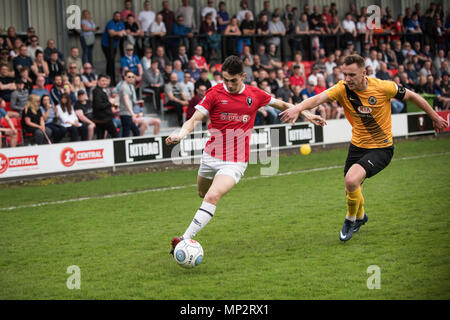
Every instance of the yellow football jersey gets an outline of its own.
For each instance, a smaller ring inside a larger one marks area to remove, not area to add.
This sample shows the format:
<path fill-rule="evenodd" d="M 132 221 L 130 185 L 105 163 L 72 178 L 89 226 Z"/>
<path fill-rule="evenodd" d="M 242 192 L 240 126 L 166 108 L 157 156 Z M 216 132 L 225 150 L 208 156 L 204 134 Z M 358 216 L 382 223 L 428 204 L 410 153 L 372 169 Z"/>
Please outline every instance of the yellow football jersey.
<path fill-rule="evenodd" d="M 394 82 L 367 77 L 368 82 L 368 86 L 365 90 L 361 91 L 350 90 L 343 80 L 325 91 L 330 101 L 338 101 L 343 108 L 347 119 L 352 126 L 352 138 L 351 143 L 358 147 L 371 149 L 388 147 L 393 144 L 392 134 L 391 105 L 390 99 L 396 96 L 399 92 L 399 88 Z"/>

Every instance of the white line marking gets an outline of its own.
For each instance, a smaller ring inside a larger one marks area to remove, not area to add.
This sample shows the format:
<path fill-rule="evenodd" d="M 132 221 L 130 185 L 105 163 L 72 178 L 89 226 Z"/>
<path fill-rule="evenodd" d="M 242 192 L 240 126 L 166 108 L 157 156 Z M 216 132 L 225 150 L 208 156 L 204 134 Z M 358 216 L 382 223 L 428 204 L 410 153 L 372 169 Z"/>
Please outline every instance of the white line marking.
<path fill-rule="evenodd" d="M 6 207 L 0 208 L 0 211 L 9 211 L 21 209 L 41 207 L 42 206 L 62 204 L 99 199 L 106 199 L 125 196 L 149 193 L 184 189 L 197 186 L 197 184 L 191 184 L 191 185 L 167 187 L 142 190 L 138 191 L 115 193 L 106 195 L 102 195 L 78 198 L 44 202 L 17 206 Z M 275 177 L 314 172 L 325 171 L 342 168 L 345 166 L 339 165 L 317 168 L 285 172 L 270 176 L 256 176 L 244 178 L 241 180 L 252 180 Z M 411 160 L 437 156 L 450 155 L 450 152 L 445 152 L 441 153 L 436 153 L 424 155 L 405 157 L 393 159 L 392 161 Z"/>

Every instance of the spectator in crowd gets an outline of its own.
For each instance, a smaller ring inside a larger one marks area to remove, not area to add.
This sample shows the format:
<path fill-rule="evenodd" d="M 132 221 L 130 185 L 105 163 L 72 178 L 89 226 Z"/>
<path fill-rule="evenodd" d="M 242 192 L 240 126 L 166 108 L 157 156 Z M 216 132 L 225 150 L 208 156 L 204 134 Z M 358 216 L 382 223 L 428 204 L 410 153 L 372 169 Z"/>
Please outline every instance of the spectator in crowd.
<path fill-rule="evenodd" d="M 226 55 L 233 54 L 237 51 L 237 41 L 236 37 L 242 35 L 241 31 L 239 27 L 239 23 L 236 17 L 232 17 L 224 32 L 224 35 L 228 37 L 226 42 L 226 46 L 227 50 Z"/>
<path fill-rule="evenodd" d="M 243 37 L 240 37 L 238 41 L 237 53 L 241 55 L 243 46 L 252 46 L 252 43 L 249 37 L 254 35 L 256 31 L 255 21 L 254 23 L 253 17 L 250 11 L 247 11 L 244 20 L 241 21 L 240 26 L 240 30 Z"/>
<path fill-rule="evenodd" d="M 383 80 L 391 80 L 390 73 L 389 75 L 387 65 L 385 62 L 381 62 L 380 65 L 380 69 L 377 73 L 376 71 L 376 78 Z"/>
<path fill-rule="evenodd" d="M 173 25 L 175 24 L 175 14 L 171 9 L 170 11 L 170 6 L 169 1 L 163 1 L 162 4 L 163 9 L 159 12 L 163 17 L 163 21 L 165 25 L 167 32 L 167 34 L 172 34 Z"/>
<path fill-rule="evenodd" d="M 144 72 L 150 68 L 153 54 L 153 51 L 151 47 L 146 47 L 144 50 L 144 55 L 141 59 L 141 61 L 142 67 Z"/>
<path fill-rule="evenodd" d="M 50 54 L 50 57 L 47 63 L 49 71 L 48 80 L 49 83 L 53 83 L 56 75 L 62 75 L 64 72 L 64 68 L 59 59 L 58 58 L 58 52 L 55 48 Z"/>
<path fill-rule="evenodd" d="M 180 60 L 175 60 L 173 64 L 173 73 L 177 74 L 179 83 L 180 82 L 182 82 L 184 78 L 184 71 L 182 69 L 182 65 Z"/>
<path fill-rule="evenodd" d="M 164 70 L 162 71 L 164 80 L 165 85 L 166 84 L 170 82 L 170 76 L 172 73 L 173 69 L 173 65 L 172 63 L 168 63 L 167 65 L 166 63 Z"/>
<path fill-rule="evenodd" d="M 95 33 L 100 29 L 96 25 L 92 18 L 89 10 L 83 10 L 82 15 L 81 26 L 80 41 L 82 49 L 82 63 L 84 64 L 88 62 L 93 65 L 93 57 L 95 41 Z"/>
<path fill-rule="evenodd" d="M 315 87 L 317 84 L 317 80 L 320 76 L 321 77 L 323 78 L 324 76 L 323 74 L 319 72 L 319 68 L 317 66 L 313 66 L 312 68 L 312 72 L 309 76 L 308 79 L 308 83 L 313 83 L 313 87 Z"/>
<path fill-rule="evenodd" d="M 423 32 L 421 28 L 418 15 L 416 13 L 412 15 L 411 19 L 407 22 L 405 30 L 406 30 L 407 34 L 406 38 L 408 42 L 412 43 L 416 41 L 420 40 L 420 36 Z"/>
<path fill-rule="evenodd" d="M 10 101 L 12 92 L 16 89 L 15 80 L 14 78 L 9 76 L 10 72 L 9 74 L 8 66 L 4 64 L 0 66 L 0 98 L 8 102 Z"/>
<path fill-rule="evenodd" d="M 78 118 L 73 108 L 71 103 L 71 99 L 69 95 L 65 93 L 61 96 L 60 103 L 56 106 L 58 115 L 62 122 L 62 124 L 67 130 L 69 132 L 70 138 L 72 142 L 80 140 L 80 136 L 83 141 L 87 140 L 87 127 L 80 123 Z"/>
<path fill-rule="evenodd" d="M 126 53 L 121 59 L 120 63 L 124 74 L 129 70 L 133 72 L 137 78 L 133 79 L 137 82 L 135 83 L 139 83 L 142 81 L 143 69 L 140 60 L 136 54 L 134 54 L 134 48 L 132 44 L 129 44 L 125 47 Z"/>
<path fill-rule="evenodd" d="M 18 74 L 19 73 L 21 68 L 26 67 L 30 69 L 33 64 L 33 60 L 27 55 L 28 51 L 27 47 L 26 45 L 22 45 L 19 51 L 19 55 L 13 59 L 13 63 L 16 74 Z"/>
<path fill-rule="evenodd" d="M 65 65 L 67 66 L 67 72 L 70 72 L 70 68 L 74 63 L 76 67 L 76 74 L 80 74 L 84 73 L 83 66 L 83 62 L 81 58 L 79 56 L 79 49 L 76 47 L 72 47 L 70 50 L 70 55 L 67 57 Z"/>
<path fill-rule="evenodd" d="M 293 94 L 290 87 L 291 85 L 290 79 L 286 77 L 286 78 L 283 79 L 283 86 L 279 88 L 276 92 L 276 98 L 284 101 L 289 103 L 293 103 L 292 98 Z"/>
<path fill-rule="evenodd" d="M 352 18 L 352 14 L 348 13 L 347 13 L 345 17 L 345 19 L 342 23 L 342 27 L 344 31 L 343 40 L 344 44 L 350 41 L 355 43 L 357 36 L 357 31 L 355 23 Z"/>
<path fill-rule="evenodd" d="M 169 39 L 168 44 L 169 48 L 171 48 L 170 52 L 171 56 L 172 56 L 176 55 L 178 47 L 178 46 L 182 44 L 188 47 L 189 43 L 188 42 L 188 38 L 192 38 L 193 36 L 193 30 L 190 28 L 185 26 L 184 22 L 184 18 L 182 15 L 178 15 L 180 16 L 177 16 L 176 22 L 173 26 L 172 31 L 172 35 L 177 37 L 173 39 Z"/>
<path fill-rule="evenodd" d="M 212 17 L 212 20 L 216 30 L 217 28 L 217 11 L 214 7 L 214 0 L 207 0 L 207 5 L 203 8 L 201 12 L 201 16 L 202 22 L 206 20 L 206 18 L 207 14 L 211 13 Z"/>
<path fill-rule="evenodd" d="M 58 61 L 61 65 L 64 65 L 64 61 L 65 61 L 63 53 L 59 51 L 56 47 L 56 43 L 55 40 L 51 39 L 50 38 L 47 42 L 47 46 L 44 51 L 44 59 L 49 62 L 51 54 L 55 51 L 57 52 L 57 59 L 54 61 Z"/>
<path fill-rule="evenodd" d="M 93 110 L 93 121 L 96 125 L 96 133 L 97 139 L 105 139 L 105 130 L 112 138 L 116 138 L 118 135 L 116 128 L 113 122 L 113 117 L 114 117 L 112 109 L 113 105 L 109 99 L 107 91 L 108 86 L 111 81 L 108 76 L 104 75 L 99 75 L 96 88 L 94 88 L 92 96 L 93 96 L 92 102 Z"/>
<path fill-rule="evenodd" d="M 158 46 L 156 49 L 156 55 L 152 59 L 158 61 L 159 65 L 159 68 L 161 72 L 164 72 L 166 65 L 170 64 L 170 61 L 165 52 L 164 46 Z"/>
<path fill-rule="evenodd" d="M 113 14 L 113 19 L 108 22 L 107 24 L 101 40 L 102 50 L 105 56 L 106 60 L 106 74 L 110 77 L 112 86 L 115 86 L 116 82 L 115 75 L 115 57 L 117 53 L 117 49 L 119 44 L 119 39 L 126 36 L 125 25 L 120 19 L 121 15 L 118 11 Z"/>
<path fill-rule="evenodd" d="M 157 60 L 152 60 L 150 69 L 146 70 L 143 75 L 143 93 L 149 93 L 152 95 L 153 105 L 155 109 L 158 113 L 162 113 L 161 106 L 161 102 L 160 97 L 163 92 L 164 86 L 164 81 L 163 76 L 161 72 L 158 68 L 159 64 Z"/>
<path fill-rule="evenodd" d="M 35 35 L 33 35 L 30 39 L 30 44 L 27 48 L 27 56 L 28 56 L 34 61 L 36 56 L 36 52 L 39 51 L 43 52 L 45 50 L 40 47 L 39 44 L 39 38 Z"/>
<path fill-rule="evenodd" d="M 27 90 L 30 94 L 33 88 L 33 82 L 30 76 L 29 75 L 29 68 L 25 67 L 24 67 L 19 71 L 19 75 L 15 78 L 22 80 L 24 84 L 25 90 Z"/>
<path fill-rule="evenodd" d="M 87 140 L 92 140 L 94 136 L 95 128 L 96 126 L 93 120 L 93 111 L 92 102 L 88 98 L 87 92 L 81 90 L 77 92 L 77 100 L 74 106 L 74 109 L 77 116 L 82 125 L 87 128 Z"/>
<path fill-rule="evenodd" d="M 188 0 L 181 0 L 182 4 L 181 5 L 177 10 L 175 14 L 176 17 L 182 16 L 183 18 L 183 25 L 187 28 L 193 31 L 197 30 L 196 29 L 196 21 L 195 17 L 194 8 L 190 5 L 190 1 Z"/>
<path fill-rule="evenodd" d="M 56 105 L 59 104 L 60 99 L 63 93 L 67 93 L 71 94 L 69 88 L 64 88 L 63 85 L 63 79 L 62 75 L 56 75 L 54 79 L 54 84 L 51 90 L 50 91 L 50 95 L 52 103 L 52 104 Z"/>
<path fill-rule="evenodd" d="M 124 1 L 124 8 L 120 13 L 120 19 L 125 23 L 129 15 L 132 15 L 136 20 L 136 15 L 134 11 L 132 10 L 133 4 L 132 0 L 128 0 Z"/>
<path fill-rule="evenodd" d="M 150 37 L 152 37 L 154 45 L 156 46 L 163 45 L 164 41 L 163 42 L 163 37 L 167 34 L 167 30 L 165 25 L 163 21 L 163 17 L 162 14 L 158 14 L 156 17 L 155 21 L 153 21 L 148 30 L 148 33 Z"/>
<path fill-rule="evenodd" d="M 119 114 L 122 125 L 122 133 L 123 137 L 128 137 L 131 131 L 134 136 L 140 136 L 140 131 L 137 125 L 138 121 L 137 119 L 138 115 L 134 111 L 134 107 L 137 103 L 137 100 L 134 86 L 135 80 L 135 74 L 129 70 L 125 72 L 124 78 L 124 82 L 120 85 L 118 90 L 120 99 L 119 110 Z"/>
<path fill-rule="evenodd" d="M 39 96 L 35 95 L 29 95 L 28 101 L 24 108 L 22 116 L 22 124 L 23 132 L 29 134 L 33 134 L 34 143 L 38 145 L 47 144 L 50 142 L 48 137 L 52 134 L 51 129 L 45 126 L 45 121 L 39 106 L 40 100 Z"/>
<path fill-rule="evenodd" d="M 31 94 L 39 96 L 40 100 L 44 95 L 50 95 L 49 91 L 45 88 L 45 77 L 41 75 L 39 75 L 36 80 L 36 85 L 31 92 Z M 23 81 L 21 81 L 22 83 L 22 87 L 23 85 Z"/>
<path fill-rule="evenodd" d="M 433 72 L 431 66 L 431 61 L 426 61 L 423 66 L 423 67 L 419 72 L 421 76 L 428 76 L 433 75 Z M 442 65 L 441 66 L 442 68 Z"/>
<path fill-rule="evenodd" d="M 377 52 L 374 48 L 372 51 L 371 49 L 370 57 L 366 58 L 365 65 L 367 66 L 365 67 L 370 66 L 373 73 L 367 75 L 370 76 L 375 77 L 376 73 L 380 68 L 380 64 L 378 60 L 377 59 Z"/>
<path fill-rule="evenodd" d="M 202 69 L 201 72 L 200 77 L 195 83 L 195 88 L 197 88 L 201 85 L 205 85 L 207 89 L 209 89 L 213 86 L 212 85 L 208 78 L 208 70 L 206 69 Z"/>
<path fill-rule="evenodd" d="M 298 86 L 303 88 L 305 85 L 305 81 L 301 73 L 301 70 L 300 65 L 296 64 L 294 65 L 293 66 L 293 73 L 291 77 L 289 78 L 288 78 L 290 82 L 290 85 L 294 86 Z"/>
<path fill-rule="evenodd" d="M 126 50 L 127 45 L 132 45 L 134 48 L 135 52 L 140 53 L 141 51 L 141 47 L 139 44 L 140 40 L 144 35 L 144 30 L 141 29 L 139 25 L 136 21 L 135 15 L 129 14 L 125 22 L 124 21 L 125 30 L 127 35 L 124 39 L 123 46 Z M 127 54 L 124 50 L 123 55 Z"/>
<path fill-rule="evenodd" d="M 189 120 L 195 112 L 196 111 L 195 107 L 199 104 L 205 95 L 207 90 L 206 86 L 202 84 L 197 88 L 195 89 L 196 93 L 189 102 L 188 108 L 186 113 L 186 120 Z"/>
<path fill-rule="evenodd" d="M 85 87 L 87 96 L 89 97 L 92 89 L 96 87 L 97 85 L 97 76 L 94 72 L 93 70 L 93 66 L 88 62 L 86 62 L 83 67 L 84 71 L 84 72 L 81 76 L 81 80 Z"/>
<path fill-rule="evenodd" d="M 0 65 L 6 65 L 8 68 L 8 76 L 11 77 L 15 77 L 14 67 L 12 62 L 9 58 L 9 51 L 6 49 L 0 49 Z"/>
<path fill-rule="evenodd" d="M 280 19 L 278 15 L 274 14 L 271 21 L 269 21 L 269 28 L 270 32 L 273 37 L 268 40 L 267 43 L 269 44 L 273 44 L 277 47 L 281 46 L 280 45 L 281 39 L 280 37 L 284 37 L 286 34 L 286 29 L 283 23 Z"/>
<path fill-rule="evenodd" d="M 251 15 L 251 20 L 254 20 L 253 14 L 248 8 L 248 4 L 247 0 L 242 0 L 240 3 L 240 7 L 241 9 L 237 12 L 236 17 L 239 23 L 246 19 L 245 18 L 246 13 L 249 12 Z"/>
<path fill-rule="evenodd" d="M 45 82 L 48 83 L 49 71 L 48 63 L 44 60 L 44 56 L 43 52 L 38 50 L 35 54 L 35 59 L 33 64 L 30 69 L 31 69 L 34 80 L 35 79 L 39 76 L 43 76 L 45 78 Z"/>
<path fill-rule="evenodd" d="M 73 79 L 71 91 L 71 98 L 72 104 L 75 104 L 78 99 L 78 92 L 83 91 L 81 92 L 86 92 L 86 89 L 81 79 L 81 76 L 77 75 L 73 78 Z"/>
<path fill-rule="evenodd" d="M 156 16 L 154 11 L 151 10 L 151 2 L 147 0 L 144 3 L 144 9 L 138 13 L 138 15 L 137 19 L 141 26 L 143 32 L 144 30 L 146 37 L 150 36 L 150 27 L 155 20 Z M 146 43 L 146 46 L 148 47 L 151 45 L 148 43 Z M 161 22 L 163 18 L 161 14 Z"/>
<path fill-rule="evenodd" d="M 169 106 L 175 107 L 175 109 L 179 126 L 182 126 L 183 123 L 182 118 L 183 106 L 190 104 L 185 94 L 184 94 L 182 85 L 178 81 L 177 75 L 173 72 L 170 76 L 170 82 L 165 85 L 165 89 L 166 105 Z"/>
<path fill-rule="evenodd" d="M 62 76 L 64 77 L 62 78 L 67 77 L 69 83 L 72 84 L 75 77 L 78 76 L 79 76 L 79 74 L 77 70 L 78 69 L 75 63 L 71 63 L 68 67 L 68 73 Z"/>
<path fill-rule="evenodd" d="M 9 126 L 9 128 L 3 128 L 0 122 L 0 148 L 2 148 L 2 143 L 3 137 L 10 137 L 10 141 L 9 143 L 10 147 L 16 147 L 18 138 L 18 132 L 7 113 L 3 107 L 4 102 L 0 97 L 0 121 L 1 121 L 4 117 L 7 122 Z"/>
<path fill-rule="evenodd" d="M 227 11 L 226 10 L 226 4 L 224 1 L 220 1 L 219 4 L 219 9 L 217 13 L 217 29 L 218 33 L 223 34 L 230 22 L 230 17 Z"/>
<path fill-rule="evenodd" d="M 65 137 L 67 130 L 62 124 L 62 121 L 59 116 L 56 106 L 51 103 L 50 95 L 43 95 L 40 101 L 40 109 L 45 122 L 45 126 L 51 130 L 51 139 L 53 143 L 59 143 Z"/>
<path fill-rule="evenodd" d="M 16 38 L 13 45 L 13 49 L 10 51 L 10 55 L 11 59 L 13 59 L 18 56 L 19 56 L 20 52 L 20 48 L 23 44 L 24 45 L 21 39 L 20 38 Z"/>
<path fill-rule="evenodd" d="M 6 41 L 6 45 L 7 49 L 12 50 L 13 50 L 14 46 L 14 43 L 18 37 L 14 26 L 10 26 L 7 30 L 7 35 L 5 39 Z"/>
<path fill-rule="evenodd" d="M 174 60 L 178 60 L 181 62 L 182 66 L 182 70 L 184 71 L 188 68 L 189 62 L 189 58 L 187 54 L 186 53 L 186 46 L 182 45 L 181 44 L 178 48 L 178 52 Z"/>
<path fill-rule="evenodd" d="M 206 69 L 207 67 L 207 63 L 206 59 L 203 55 L 203 50 L 202 46 L 199 45 L 195 48 L 193 56 L 190 58 L 196 62 L 198 68 L 201 69 Z"/>
<path fill-rule="evenodd" d="M 336 84 L 337 83 L 341 80 L 345 80 L 344 79 L 339 67 L 337 66 L 336 65 L 333 69 L 332 73 L 329 75 L 328 76 L 326 80 L 327 86 L 329 88 Z"/>
<path fill-rule="evenodd" d="M 16 79 L 15 81 L 16 89 L 11 93 L 10 108 L 20 115 L 21 115 L 24 108 L 28 100 L 29 92 L 25 89 L 23 81 L 20 79 Z"/>
<path fill-rule="evenodd" d="M 204 21 L 202 21 L 200 29 L 199 34 L 204 36 L 204 38 L 199 40 L 209 60 L 215 58 L 217 59 L 216 55 L 220 49 L 220 45 L 221 37 L 219 33 L 217 33 L 216 26 L 213 19 L 213 15 L 211 12 L 206 14 Z"/>
<path fill-rule="evenodd" d="M 194 93 L 195 89 L 194 84 L 191 80 L 191 76 L 189 73 L 185 73 L 184 75 L 184 79 L 181 83 L 183 88 L 183 92 L 184 92 L 186 96 L 188 101 L 190 101 L 194 95 Z"/>

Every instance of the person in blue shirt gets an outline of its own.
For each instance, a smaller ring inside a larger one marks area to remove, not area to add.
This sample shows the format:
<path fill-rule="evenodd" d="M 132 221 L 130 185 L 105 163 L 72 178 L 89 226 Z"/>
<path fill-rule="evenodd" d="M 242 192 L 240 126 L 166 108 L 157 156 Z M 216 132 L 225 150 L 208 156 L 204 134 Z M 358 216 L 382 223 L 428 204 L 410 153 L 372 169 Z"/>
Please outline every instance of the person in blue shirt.
<path fill-rule="evenodd" d="M 122 70 L 122 74 L 121 76 L 125 74 L 127 70 L 131 70 L 136 76 L 135 80 L 137 84 L 141 82 L 143 73 L 143 68 L 141 64 L 140 60 L 137 55 L 134 54 L 134 49 L 133 45 L 129 44 L 128 44 L 125 49 L 126 49 L 126 54 L 122 57 L 120 61 Z"/>
<path fill-rule="evenodd" d="M 115 74 L 115 58 L 119 44 L 122 38 L 126 36 L 125 26 L 120 17 L 120 12 L 114 12 L 113 19 L 108 22 L 102 37 L 101 42 L 102 49 L 106 59 L 106 72 L 111 79 L 111 83 L 114 87 L 116 83 Z"/>
<path fill-rule="evenodd" d="M 179 15 L 176 21 L 173 26 L 171 35 L 179 37 L 174 37 L 167 40 L 170 50 L 171 55 L 176 58 L 178 52 L 178 48 L 180 44 L 184 45 L 188 50 L 189 44 L 188 38 L 193 38 L 193 33 L 192 29 L 184 25 L 184 19 L 182 15 Z"/>

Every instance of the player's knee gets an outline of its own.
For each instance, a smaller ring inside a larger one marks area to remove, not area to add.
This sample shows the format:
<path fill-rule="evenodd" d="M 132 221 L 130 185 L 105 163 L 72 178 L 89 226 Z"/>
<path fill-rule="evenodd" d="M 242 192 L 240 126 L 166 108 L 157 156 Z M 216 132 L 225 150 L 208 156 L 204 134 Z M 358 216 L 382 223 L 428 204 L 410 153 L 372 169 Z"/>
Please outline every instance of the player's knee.
<path fill-rule="evenodd" d="M 220 194 L 217 192 L 213 190 L 209 190 L 204 197 L 204 200 L 209 203 L 213 204 L 217 204 L 220 199 Z"/>
<path fill-rule="evenodd" d="M 347 190 L 352 191 L 356 190 L 359 187 L 360 183 L 359 179 L 356 179 L 358 178 L 352 175 L 348 175 L 348 173 L 345 178 L 345 185 Z"/>

